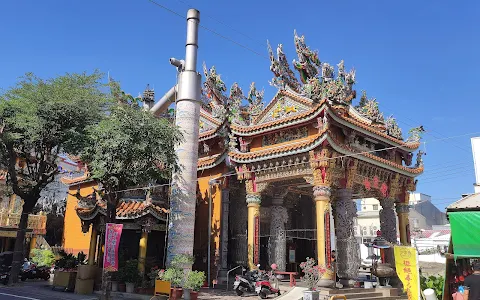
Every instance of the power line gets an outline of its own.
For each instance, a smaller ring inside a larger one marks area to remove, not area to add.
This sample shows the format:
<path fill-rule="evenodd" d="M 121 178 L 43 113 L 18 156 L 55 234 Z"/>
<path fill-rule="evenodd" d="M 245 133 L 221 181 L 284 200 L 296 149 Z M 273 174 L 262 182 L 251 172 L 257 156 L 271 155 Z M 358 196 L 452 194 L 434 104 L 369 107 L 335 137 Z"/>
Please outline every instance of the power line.
<path fill-rule="evenodd" d="M 205 13 L 201 13 L 204 15 L 205 15 L 211 19 L 222 25 L 235 32 L 240 34 L 249 39 L 262 46 L 263 47 L 265 47 L 264 43 L 259 41 L 240 31 L 236 29 L 222 21 L 218 19 L 217 19 L 210 15 Z M 186 5 L 186 6 L 193 7 L 193 5 L 192 5 L 186 1 L 181 0 L 177 0 L 177 1 Z"/>
<path fill-rule="evenodd" d="M 220 33 L 201 24 L 199 24 L 199 27 L 230 42 L 235 44 L 240 47 L 253 53 L 265 59 L 269 60 L 268 56 L 263 55 L 247 46 L 232 39 L 224 35 L 220 34 Z M 156 5 L 161 8 L 162 8 L 171 13 L 182 18 L 182 19 L 186 19 L 186 17 L 175 11 L 157 2 L 152 0 L 147 0 L 150 2 Z"/>

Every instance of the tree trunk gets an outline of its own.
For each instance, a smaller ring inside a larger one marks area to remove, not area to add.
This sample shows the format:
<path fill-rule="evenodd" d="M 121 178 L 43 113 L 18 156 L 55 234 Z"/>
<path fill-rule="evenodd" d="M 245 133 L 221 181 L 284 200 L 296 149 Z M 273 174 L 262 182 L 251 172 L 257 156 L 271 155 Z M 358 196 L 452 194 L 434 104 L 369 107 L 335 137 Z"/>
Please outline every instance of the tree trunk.
<path fill-rule="evenodd" d="M 23 207 L 21 216 L 18 228 L 15 242 L 13 258 L 11 271 L 10 273 L 9 284 L 13 284 L 18 282 L 18 276 L 23 263 L 24 255 L 24 248 L 27 226 L 28 228 L 28 217 L 34 206 L 28 204 L 32 202 L 26 199 Z"/>

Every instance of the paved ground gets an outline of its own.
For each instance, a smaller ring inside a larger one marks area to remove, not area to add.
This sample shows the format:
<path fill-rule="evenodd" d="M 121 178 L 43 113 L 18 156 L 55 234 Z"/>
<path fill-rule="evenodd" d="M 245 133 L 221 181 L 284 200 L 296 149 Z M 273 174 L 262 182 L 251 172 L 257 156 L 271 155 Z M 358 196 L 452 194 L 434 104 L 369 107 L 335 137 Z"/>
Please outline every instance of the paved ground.
<path fill-rule="evenodd" d="M 51 286 L 51 282 L 37 281 L 27 281 L 11 287 L 0 285 L 0 300 L 61 300 L 98 300 L 99 295 L 79 295 L 69 292 L 65 292 L 58 290 L 52 290 Z M 248 295 L 241 297 L 236 296 L 235 291 L 215 290 L 202 290 L 199 295 L 199 299 L 205 300 L 207 299 L 220 300 L 258 299 L 257 295 Z M 115 296 L 113 300 L 120 300 L 133 299 L 124 294 L 126 296 Z M 281 285 L 280 287 L 283 294 L 290 290 L 289 285 Z M 143 295 L 144 299 L 148 299 L 151 297 Z M 274 298 L 272 295 L 268 298 Z"/>
<path fill-rule="evenodd" d="M 49 283 L 38 281 L 26 281 L 28 282 L 20 283 L 16 286 L 10 287 L 6 287 L 0 284 L 0 300 L 19 300 L 23 299 L 28 300 L 95 300 L 99 299 L 95 296 L 85 295 L 77 295 L 73 293 L 69 293 L 58 291 L 53 291 Z"/>

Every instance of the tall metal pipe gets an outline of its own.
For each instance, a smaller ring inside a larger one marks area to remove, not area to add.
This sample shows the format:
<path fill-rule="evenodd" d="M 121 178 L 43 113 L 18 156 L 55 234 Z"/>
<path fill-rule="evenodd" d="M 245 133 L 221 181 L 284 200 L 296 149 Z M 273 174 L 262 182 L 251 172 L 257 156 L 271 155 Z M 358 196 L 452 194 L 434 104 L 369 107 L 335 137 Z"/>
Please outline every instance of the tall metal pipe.
<path fill-rule="evenodd" d="M 177 85 L 175 85 L 150 109 L 150 112 L 157 116 L 159 115 L 166 110 L 171 103 L 175 102 L 176 98 Z"/>
<path fill-rule="evenodd" d="M 200 19 L 200 14 L 198 10 L 190 9 L 187 14 L 187 31 L 185 63 L 182 67 L 183 62 L 174 59 L 169 60 L 176 65 L 180 72 L 178 79 L 178 86 L 175 123 L 183 135 L 182 142 L 175 148 L 181 170 L 172 174 L 172 180 L 167 257 L 167 265 L 169 265 L 175 255 L 182 254 L 193 256 L 196 198 L 199 131 L 200 105 L 200 93 L 201 75 L 196 72 L 198 41 L 198 27 Z M 192 266 L 184 266 L 185 270 Z"/>

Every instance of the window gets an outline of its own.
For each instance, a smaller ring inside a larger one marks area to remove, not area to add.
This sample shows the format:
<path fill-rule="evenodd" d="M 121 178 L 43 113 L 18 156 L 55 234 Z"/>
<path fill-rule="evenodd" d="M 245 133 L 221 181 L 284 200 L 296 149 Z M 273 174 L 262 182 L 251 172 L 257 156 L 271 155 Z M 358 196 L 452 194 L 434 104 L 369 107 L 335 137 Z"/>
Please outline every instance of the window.
<path fill-rule="evenodd" d="M 378 210 L 378 208 L 379 208 L 377 204 L 376 204 L 374 205 L 373 206 L 373 210 Z"/>
<path fill-rule="evenodd" d="M 418 228 L 419 226 L 419 220 L 415 218 L 414 220 L 413 218 L 413 226 L 414 228 Z"/>

